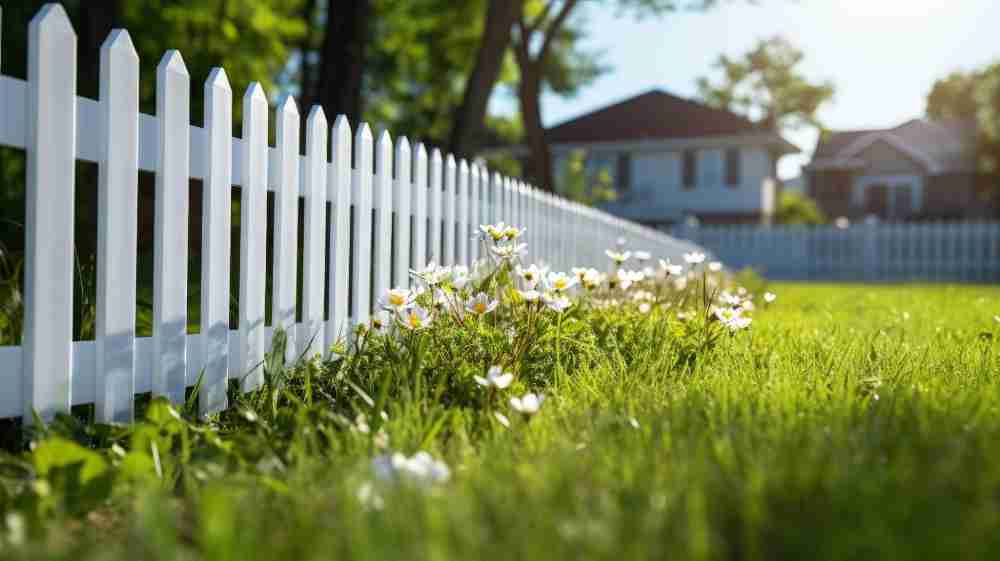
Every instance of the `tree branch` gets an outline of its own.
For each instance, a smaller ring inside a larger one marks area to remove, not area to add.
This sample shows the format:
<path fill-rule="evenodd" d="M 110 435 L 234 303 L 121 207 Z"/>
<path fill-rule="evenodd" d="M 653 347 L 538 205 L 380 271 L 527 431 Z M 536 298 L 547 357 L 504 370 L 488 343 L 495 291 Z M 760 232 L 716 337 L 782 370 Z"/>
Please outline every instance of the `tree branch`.
<path fill-rule="evenodd" d="M 568 17 L 577 4 L 579 0 L 566 0 L 558 13 L 546 30 L 542 45 L 536 58 L 536 61 L 540 62 L 544 60 L 548 53 L 555 38 Z"/>

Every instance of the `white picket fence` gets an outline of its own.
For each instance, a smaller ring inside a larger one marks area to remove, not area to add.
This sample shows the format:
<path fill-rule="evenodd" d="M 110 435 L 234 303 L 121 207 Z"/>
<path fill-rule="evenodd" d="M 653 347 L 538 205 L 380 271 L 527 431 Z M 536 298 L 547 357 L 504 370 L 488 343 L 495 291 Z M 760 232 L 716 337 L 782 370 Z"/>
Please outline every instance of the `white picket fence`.
<path fill-rule="evenodd" d="M 242 138 L 231 138 L 233 94 L 223 68 L 214 68 L 204 85 L 204 126 L 190 125 L 190 79 L 179 51 L 167 51 L 157 68 L 156 117 L 139 113 L 139 60 L 127 31 L 115 29 L 100 49 L 100 101 L 76 96 L 76 35 L 62 6 L 49 3 L 30 22 L 28 81 L 0 75 L 0 144 L 26 150 L 25 317 L 22 347 L 0 347 L 0 417 L 17 417 L 35 410 L 44 420 L 77 404 L 95 403 L 98 421 L 133 421 L 135 393 L 151 392 L 179 403 L 201 375 L 200 410 L 205 414 L 226 408 L 228 380 L 239 379 L 245 392 L 262 384 L 261 362 L 275 327 L 289 332 L 287 359 L 326 352 L 352 325 L 368 320 L 376 296 L 391 286 L 408 285 L 408 270 L 433 260 L 445 264 L 468 264 L 479 257 L 480 247 L 472 238 L 478 224 L 499 220 L 526 226 L 530 257 L 562 270 L 575 265 L 604 266 L 604 251 L 624 236 L 631 247 L 674 259 L 695 247 L 660 233 L 560 198 L 438 151 L 381 133 L 374 143 L 368 124 L 360 124 L 353 137 L 347 119 L 338 116 L 330 132 L 322 109 L 314 107 L 306 118 L 305 157 L 299 154 L 300 115 L 291 96 L 276 107 L 276 147 L 268 147 L 268 101 L 259 83 L 251 84 L 243 97 Z M 73 341 L 74 160 L 97 162 L 99 169 L 96 341 Z M 155 172 L 154 289 L 153 337 L 136 338 L 137 180 L 139 170 Z M 199 334 L 187 334 L 188 178 L 203 180 L 201 327 Z M 229 271 L 232 186 L 240 186 L 240 271 Z M 265 325 L 265 248 L 269 225 L 273 234 L 272 324 Z M 230 273 L 239 274 L 239 328 L 229 330 Z M 298 251 L 303 251 L 302 310 L 296 308 Z M 275 192 L 274 220 L 268 225 L 267 190 Z M 303 240 L 297 240 L 300 197 L 304 208 Z"/>
<path fill-rule="evenodd" d="M 847 228 L 792 226 L 759 227 L 755 226 L 730 226 L 680 227 L 673 230 L 673 234 L 702 245 L 731 268 L 751 267 L 772 279 L 803 280 L 996 282 L 1000 280 L 1000 223 L 902 223 L 852 225 Z"/>

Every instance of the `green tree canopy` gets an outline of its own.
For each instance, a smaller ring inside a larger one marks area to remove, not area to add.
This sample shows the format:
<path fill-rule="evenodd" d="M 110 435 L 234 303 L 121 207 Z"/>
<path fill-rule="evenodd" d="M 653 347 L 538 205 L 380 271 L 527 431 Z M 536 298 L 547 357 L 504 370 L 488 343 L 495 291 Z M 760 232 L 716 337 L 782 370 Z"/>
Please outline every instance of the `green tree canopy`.
<path fill-rule="evenodd" d="M 781 36 L 759 41 L 752 50 L 737 59 L 721 54 L 714 66 L 722 74 L 717 82 L 708 77 L 699 78 L 697 83 L 700 97 L 708 104 L 759 119 L 774 129 L 794 128 L 806 125 L 822 128 L 816 113 L 822 104 L 834 98 L 835 88 L 831 82 L 813 83 L 801 73 L 799 66 L 804 58 L 804 53 Z"/>
<path fill-rule="evenodd" d="M 956 72 L 936 82 L 928 95 L 926 112 L 929 117 L 935 119 L 962 119 L 975 121 L 978 135 L 978 167 L 985 173 L 1000 173 L 1000 63 L 995 63 L 979 70 L 968 72 Z"/>

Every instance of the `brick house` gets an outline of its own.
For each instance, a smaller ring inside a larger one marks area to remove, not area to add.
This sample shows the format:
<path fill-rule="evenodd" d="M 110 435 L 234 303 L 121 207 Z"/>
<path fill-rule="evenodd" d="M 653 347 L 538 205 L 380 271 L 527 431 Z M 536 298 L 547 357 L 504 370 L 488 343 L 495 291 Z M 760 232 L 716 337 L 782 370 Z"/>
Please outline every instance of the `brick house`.
<path fill-rule="evenodd" d="M 811 162 L 805 169 L 807 192 L 828 216 L 856 218 L 874 216 L 891 221 L 904 221 L 934 219 L 987 219 L 995 215 L 996 207 L 990 191 L 990 178 L 976 171 L 976 128 L 973 122 L 956 120 L 944 121 L 914 119 L 894 128 L 873 130 L 838 131 L 821 135 Z"/>

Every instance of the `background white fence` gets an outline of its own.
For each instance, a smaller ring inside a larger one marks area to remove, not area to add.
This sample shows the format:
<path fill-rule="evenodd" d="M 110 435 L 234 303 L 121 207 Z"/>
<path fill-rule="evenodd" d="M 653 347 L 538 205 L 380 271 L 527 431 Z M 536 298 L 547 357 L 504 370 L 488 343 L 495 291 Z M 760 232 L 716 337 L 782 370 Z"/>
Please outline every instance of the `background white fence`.
<path fill-rule="evenodd" d="M 288 357 L 325 352 L 352 324 L 368 320 L 375 297 L 389 287 L 409 284 L 408 269 L 428 263 L 467 264 L 479 257 L 480 246 L 471 239 L 479 223 L 503 221 L 528 227 L 529 257 L 562 270 L 575 265 L 605 266 L 604 250 L 625 236 L 630 247 L 677 260 L 691 245 L 560 198 L 454 157 L 382 132 L 375 141 L 366 123 L 354 131 L 342 116 L 330 128 L 321 108 L 313 108 L 306 119 L 305 156 L 300 155 L 300 114 L 292 97 L 285 97 L 276 108 L 276 147 L 268 147 L 269 105 L 261 86 L 255 83 L 243 94 L 242 138 L 231 138 L 233 95 L 223 68 L 215 68 L 205 81 L 203 127 L 193 126 L 189 112 L 190 79 L 179 51 L 168 51 L 158 65 L 155 116 L 138 113 L 139 60 L 127 31 L 115 30 L 100 49 L 100 101 L 76 96 L 76 35 L 61 5 L 47 4 L 30 23 L 28 81 L 0 75 L 0 144 L 26 150 L 25 315 L 22 347 L 0 347 L 0 417 L 18 416 L 34 410 L 46 419 L 77 404 L 95 403 L 98 421 L 132 421 L 135 393 L 152 392 L 178 402 L 203 374 L 200 411 L 213 412 L 226 408 L 228 380 L 239 379 L 245 392 L 262 383 L 261 361 L 275 326 L 289 332 Z M 72 341 L 75 159 L 99 164 L 96 341 Z M 136 338 L 137 180 L 139 170 L 155 172 L 154 287 L 153 337 Z M 203 201 L 200 334 L 187 334 L 188 200 L 189 178 L 203 180 Z M 268 227 L 273 239 L 272 326 L 265 325 L 265 262 Z M 239 248 L 230 248 L 232 187 L 240 186 Z M 229 329 L 230 274 L 239 275 L 239 328 Z M 297 310 L 297 262 L 302 251 L 302 306 Z M 298 206 L 304 206 L 303 240 L 298 240 Z M 267 191 L 275 192 L 273 219 L 268 220 Z M 230 251 L 239 251 L 239 271 L 230 271 Z"/>
<path fill-rule="evenodd" d="M 772 279 L 808 280 L 897 281 L 920 280 L 937 281 L 1000 282 L 1000 223 L 904 223 L 853 225 L 844 229 L 833 227 L 780 226 L 770 227 L 744 226 L 678 227 L 673 233 L 703 246 L 731 268 L 751 267 Z"/>

